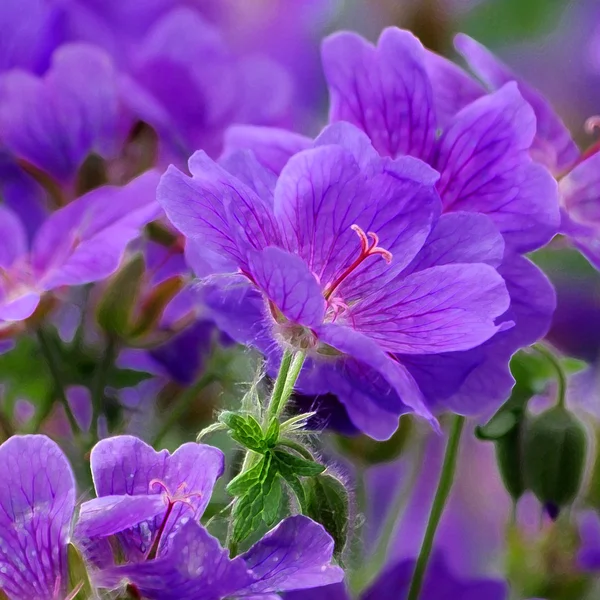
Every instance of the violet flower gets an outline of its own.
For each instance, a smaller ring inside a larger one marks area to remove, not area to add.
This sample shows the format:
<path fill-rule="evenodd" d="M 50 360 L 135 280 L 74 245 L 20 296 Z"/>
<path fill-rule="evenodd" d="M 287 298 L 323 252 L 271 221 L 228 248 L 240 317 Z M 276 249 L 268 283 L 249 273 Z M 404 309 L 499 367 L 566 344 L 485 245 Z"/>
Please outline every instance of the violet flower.
<path fill-rule="evenodd" d="M 156 172 L 150 171 L 121 188 L 106 186 L 92 191 L 50 215 L 36 233 L 29 249 L 25 228 L 18 217 L 8 207 L 0 206 L 0 322 L 8 323 L 25 319 L 33 313 L 44 293 L 62 286 L 75 286 L 104 279 L 117 269 L 128 243 L 139 236 L 141 227 L 161 214 L 154 197 L 158 176 Z"/>
<path fill-rule="evenodd" d="M 440 204 L 434 185 L 438 177 L 430 167 L 412 157 L 380 158 L 363 134 L 348 124 L 337 124 L 325 130 L 310 149 L 296 154 L 287 163 L 278 179 L 248 154 L 231 155 L 224 163 L 231 173 L 199 151 L 189 161 L 192 179 L 170 166 L 158 189 L 158 198 L 173 224 L 192 241 L 190 245 L 220 272 L 234 275 L 205 299 L 219 308 L 216 324 L 237 341 L 255 345 L 277 362 L 282 346 L 306 349 L 311 359 L 300 378 L 299 390 L 308 393 L 334 392 L 344 401 L 354 423 L 374 437 L 386 438 L 395 431 L 398 415 L 410 410 L 429 419 L 434 419 L 413 376 L 397 354 L 416 361 L 425 356 L 477 347 L 511 323 L 496 325 L 495 319 L 507 311 L 509 298 L 503 282 L 494 267 L 501 263 L 505 243 L 488 217 L 460 212 L 439 218 Z"/>
<path fill-rule="evenodd" d="M 223 473 L 223 455 L 217 448 L 193 443 L 185 444 L 170 456 L 166 451 L 157 452 L 139 439 L 129 436 L 120 436 L 100 441 L 91 452 L 91 466 L 98 499 L 83 503 L 75 532 L 76 538 L 97 570 L 93 577 L 98 586 L 112 589 L 125 582 L 135 585 L 144 598 L 190 600 L 200 597 L 217 600 L 224 597 L 249 598 L 276 598 L 276 592 L 320 586 L 340 581 L 344 575 L 340 568 L 330 565 L 334 542 L 321 526 L 302 516 L 287 518 L 245 553 L 234 560 L 198 522 L 208 504 L 216 479 Z M 116 564 L 113 555 L 115 544 L 108 541 L 114 535 L 116 539 L 122 564 Z"/>
<path fill-rule="evenodd" d="M 14 436 L 0 446 L 0 468 L 6 479 L 0 489 L 0 589 L 12 600 L 63 600 L 67 595 L 67 546 L 75 505 L 75 481 L 70 465 L 59 447 L 47 437 L 40 435 Z"/>
<path fill-rule="evenodd" d="M 108 56 L 101 49 L 85 44 L 64 45 L 54 53 L 51 67 L 44 75 L 39 77 L 19 68 L 0 73 L 0 142 L 15 155 L 54 178 L 62 185 L 71 185 L 78 169 L 88 155 L 93 152 L 107 158 L 115 156 L 119 148 L 119 135 L 121 131 L 117 75 Z M 94 85 L 89 85 L 90 80 L 94 80 Z"/>
<path fill-rule="evenodd" d="M 575 247 L 581 251 L 596 268 L 600 270 L 600 157 L 597 144 L 581 153 L 566 127 L 547 101 L 541 94 L 512 72 L 486 48 L 463 34 L 456 37 L 455 45 L 477 76 L 491 89 L 498 88 L 508 82 L 516 81 L 522 94 L 534 109 L 537 121 L 536 135 L 532 151 L 534 158 L 548 167 L 559 180 L 560 203 L 562 216 L 560 232 L 567 235 Z M 588 124 L 592 132 L 597 125 L 593 117 Z"/>

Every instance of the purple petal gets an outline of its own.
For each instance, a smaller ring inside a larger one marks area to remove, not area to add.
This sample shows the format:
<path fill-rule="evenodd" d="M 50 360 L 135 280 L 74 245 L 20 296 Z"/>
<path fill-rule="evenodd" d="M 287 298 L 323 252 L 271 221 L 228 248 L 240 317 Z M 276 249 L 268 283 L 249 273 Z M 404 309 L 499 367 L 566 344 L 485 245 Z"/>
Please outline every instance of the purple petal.
<path fill-rule="evenodd" d="M 580 516 L 580 529 L 581 545 L 578 556 L 578 561 L 582 568 L 589 571 L 596 571 L 600 570 L 600 521 L 596 512 L 589 511 Z"/>
<path fill-rule="evenodd" d="M 406 154 L 425 159 L 429 158 L 435 137 L 435 126 L 433 106 L 433 95 L 424 65 L 425 52 L 421 44 L 411 33 L 394 28 L 387 28 L 381 33 L 377 49 L 357 35 L 349 32 L 336 33 L 325 40 L 322 46 L 323 64 L 331 95 L 330 119 L 334 121 L 343 120 L 351 122 L 368 134 L 375 148 L 383 155 L 394 156 Z"/>
<path fill-rule="evenodd" d="M 294 322 L 310 327 L 320 325 L 323 321 L 325 313 L 325 300 L 315 277 L 308 268 L 305 262 L 298 256 L 275 247 L 269 247 L 259 252 L 252 253 L 249 257 L 249 271 L 256 285 L 264 291 L 266 295 L 282 313 L 285 317 Z"/>
<path fill-rule="evenodd" d="M 42 80 L 20 70 L 9 71 L 0 78 L 0 123 L 3 141 L 11 151 L 63 182 L 71 180 L 81 163 L 89 153 L 96 152 L 105 156 L 112 156 L 116 149 L 117 123 L 117 96 L 115 75 L 109 57 L 99 49 L 83 44 L 72 44 L 60 48 L 54 55 L 51 69 Z M 95 86 L 88 85 L 90 78 L 94 80 Z"/>
<path fill-rule="evenodd" d="M 512 83 L 505 86 L 497 92 L 477 100 L 460 112 L 441 138 L 436 163 L 437 169 L 442 173 L 438 186 L 445 210 L 466 210 L 488 214 L 494 221 L 510 245 L 520 251 L 529 251 L 546 243 L 556 233 L 559 221 L 556 184 L 549 172 L 529 159 L 529 150 L 535 130 L 535 114 Z"/>
<path fill-rule="evenodd" d="M 439 396 L 442 408 L 449 409 L 460 414 L 477 416 L 484 418 L 492 415 L 507 398 L 514 383 L 509 367 L 510 358 L 516 350 L 530 345 L 543 338 L 549 329 L 556 304 L 556 299 L 554 289 L 542 271 L 525 258 L 514 255 L 508 255 L 498 270 L 504 279 L 511 298 L 510 309 L 501 317 L 512 321 L 516 324 L 510 330 L 499 332 L 480 348 L 439 358 L 447 363 L 448 369 L 460 369 L 456 362 L 463 362 L 463 372 L 466 364 L 473 367 L 458 390 L 449 397 Z M 439 383 L 443 382 L 443 376 L 439 376 Z M 425 389 L 426 395 L 429 401 L 429 395 Z M 420 384 L 421 379 L 415 375 Z"/>
<path fill-rule="evenodd" d="M 305 260 L 311 272 L 324 284 L 333 280 L 337 270 L 352 262 L 359 249 L 359 239 L 350 226 L 365 218 L 370 221 L 375 202 L 361 177 L 357 163 L 349 152 L 338 146 L 322 146 L 296 154 L 290 159 L 279 177 L 275 192 L 275 213 L 281 225 L 287 249 L 298 254 Z"/>
<path fill-rule="evenodd" d="M 494 321 L 507 310 L 510 300 L 502 277 L 490 266 L 483 264 L 450 264 L 430 268 L 393 281 L 385 288 L 351 307 L 342 317 L 355 328 L 376 341 L 387 351 L 412 354 L 435 353 L 470 349 L 483 343 L 499 330 Z"/>
<path fill-rule="evenodd" d="M 120 495 L 112 495 L 101 497 L 85 502 L 81 506 L 78 520 L 75 529 L 74 536 L 79 539 L 91 539 L 108 537 L 134 527 L 145 521 L 151 521 L 156 517 L 164 515 L 166 511 L 166 504 L 163 498 L 157 495 L 138 496 Z"/>
<path fill-rule="evenodd" d="M 425 60 L 425 67 L 432 85 L 435 109 L 438 127 L 445 129 L 455 115 L 466 106 L 486 93 L 485 89 L 461 68 L 446 58 L 430 51 L 426 51 Z"/>
<path fill-rule="evenodd" d="M 596 267 L 600 268 L 600 246 L 598 230 L 600 229 L 600 153 L 596 153 L 579 164 L 566 176 L 560 181 L 559 186 L 561 201 L 565 211 L 561 230 L 568 235 L 574 244 Z"/>
<path fill-rule="evenodd" d="M 239 150 L 228 154 L 219 160 L 219 164 L 257 194 L 260 198 L 269 199 L 271 205 L 277 179 L 276 175 L 269 169 L 261 164 L 257 159 L 253 152 L 249 150 Z"/>
<path fill-rule="evenodd" d="M 149 600 L 220 600 L 247 586 L 253 580 L 241 557 L 230 560 L 228 551 L 221 548 L 218 541 L 196 522 L 190 520 L 177 532 L 167 553 L 156 559 L 133 564 L 122 565 L 104 570 L 98 576 L 98 582 L 101 587 L 113 588 L 126 581 L 133 583 L 143 596 Z"/>
<path fill-rule="evenodd" d="M 189 515 L 199 519 L 208 504 L 216 479 L 223 473 L 223 454 L 214 447 L 192 443 L 184 444 L 172 456 L 165 450 L 158 452 L 137 438 L 130 436 L 118 436 L 100 441 L 93 449 L 91 455 L 91 466 L 96 492 L 99 497 L 113 495 L 143 496 L 163 493 L 163 488 L 154 482 L 159 481 L 169 492 L 171 496 L 185 496 L 187 503 L 176 503 L 161 538 L 161 549 L 171 533 L 179 527 Z M 139 558 L 147 552 L 162 521 L 158 519 L 133 529 L 119 538 L 130 556 Z"/>
<path fill-rule="evenodd" d="M 22 222 L 16 214 L 10 209 L 3 205 L 0 205 L 0 268 L 4 270 L 9 269 L 15 262 L 26 254 L 28 250 L 27 234 Z"/>
<path fill-rule="evenodd" d="M 483 214 L 460 212 L 446 213 L 440 217 L 423 247 L 407 268 L 403 271 L 404 275 L 436 266 L 457 263 L 485 263 L 495 267 L 499 266 L 503 259 L 505 246 L 503 238 L 490 218 Z"/>
<path fill-rule="evenodd" d="M 376 160 L 379 155 L 374 148 L 368 135 L 362 130 L 348 122 L 344 121 L 339 121 L 325 127 L 318 136 L 314 140 L 313 147 L 329 145 L 340 146 L 346 150 L 350 151 L 358 165 L 363 169 L 367 168 Z"/>
<path fill-rule="evenodd" d="M 287 593 L 285 597 L 287 600 L 350 600 L 350 597 L 343 584 L 335 584 L 305 591 L 303 590 Z"/>
<path fill-rule="evenodd" d="M 59 447 L 47 437 L 40 435 L 14 436 L 0 446 L 0 465 L 5 480 L 0 490 L 0 587 L 13 600 L 54 600 L 56 589 L 61 590 L 61 583 L 66 580 L 66 549 L 75 502 L 75 481 L 70 465 Z"/>
<path fill-rule="evenodd" d="M 247 552 L 241 556 L 256 579 L 245 591 L 253 593 L 279 592 L 317 587 L 340 582 L 345 577 L 342 569 L 331 564 L 334 544 L 333 540 L 322 526 L 303 516 L 294 516 L 286 519 L 268 533 Z"/>
<path fill-rule="evenodd" d="M 537 123 L 536 139 L 534 145 L 536 159 L 540 161 L 554 173 L 559 173 L 570 167 L 575 161 L 579 154 L 578 148 L 572 139 L 568 130 L 549 104 L 539 92 L 513 73 L 485 47 L 463 34 L 458 34 L 455 39 L 455 46 L 468 63 L 470 68 L 489 86 L 493 89 L 498 89 L 508 82 L 517 81 L 521 94 L 534 110 Z"/>
<path fill-rule="evenodd" d="M 32 265 L 41 282 L 42 289 L 49 290 L 62 285 L 80 285 L 106 278 L 117 269 L 128 243 L 140 235 L 142 227 L 159 215 L 160 210 L 155 201 L 155 193 L 159 176 L 156 171 L 149 171 L 121 188 L 109 186 L 98 188 L 52 214 L 40 229 L 34 241 L 32 255 Z"/>
<path fill-rule="evenodd" d="M 434 422 L 432 415 L 424 403 L 423 397 L 415 381 L 405 367 L 393 359 L 371 338 L 351 328 L 330 323 L 317 329 L 317 334 L 320 340 L 330 345 L 348 357 L 339 357 L 337 369 L 343 381 L 348 382 L 353 392 L 359 393 L 364 397 L 371 397 L 380 410 L 373 411 L 373 415 L 377 420 L 384 410 L 387 414 L 387 424 L 384 423 L 384 435 L 391 436 L 396 428 L 389 413 L 398 415 L 411 409 L 418 415 Z M 357 427 L 363 428 L 365 424 L 354 419 L 355 397 L 351 397 L 347 403 L 342 393 L 338 394 L 341 401 L 346 404 L 351 418 Z M 370 435 L 380 440 L 381 433 L 365 430 Z"/>
<path fill-rule="evenodd" d="M 299 134 L 282 129 L 244 125 L 233 125 L 225 132 L 224 149 L 224 156 L 239 150 L 252 150 L 260 163 L 276 174 L 279 174 L 291 156 L 310 147 L 311 143 L 310 139 Z"/>

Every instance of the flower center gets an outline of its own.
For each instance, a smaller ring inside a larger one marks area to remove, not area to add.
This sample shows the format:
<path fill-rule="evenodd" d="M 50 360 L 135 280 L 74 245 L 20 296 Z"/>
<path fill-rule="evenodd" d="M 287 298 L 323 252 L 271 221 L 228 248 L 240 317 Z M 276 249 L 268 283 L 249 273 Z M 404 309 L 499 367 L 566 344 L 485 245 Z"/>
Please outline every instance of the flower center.
<path fill-rule="evenodd" d="M 361 245 L 361 250 L 359 256 L 328 286 L 324 292 L 324 296 L 326 300 L 330 300 L 331 296 L 350 275 L 370 256 L 380 256 L 389 264 L 393 258 L 391 252 L 378 246 L 379 240 L 377 234 L 370 232 L 365 233 L 358 225 L 355 224 L 350 227 L 358 235 Z"/>

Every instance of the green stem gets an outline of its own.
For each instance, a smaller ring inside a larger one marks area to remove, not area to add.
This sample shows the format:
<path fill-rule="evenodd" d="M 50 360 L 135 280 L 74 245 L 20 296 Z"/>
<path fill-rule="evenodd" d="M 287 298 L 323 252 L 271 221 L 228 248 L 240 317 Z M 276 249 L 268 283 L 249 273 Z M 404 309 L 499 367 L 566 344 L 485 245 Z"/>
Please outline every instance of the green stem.
<path fill-rule="evenodd" d="M 53 344 L 46 332 L 41 329 L 37 329 L 37 337 L 40 348 L 48 366 L 52 378 L 54 382 L 55 390 L 64 409 L 69 424 L 74 436 L 79 437 L 82 432 L 72 411 L 66 395 L 64 379 L 59 359 Z"/>
<path fill-rule="evenodd" d="M 92 397 L 92 418 L 90 431 L 94 440 L 97 436 L 98 419 L 104 411 L 104 396 L 108 374 L 116 359 L 118 352 L 118 348 L 117 341 L 111 337 L 108 340 L 100 361 L 95 370 L 93 377 L 91 393 Z"/>
<path fill-rule="evenodd" d="M 466 417 L 455 415 L 446 449 L 440 477 L 428 521 L 425 534 L 412 578 L 407 600 L 418 600 L 423 583 L 437 528 L 439 524 L 448 498 L 451 490 L 455 475 L 460 441 Z"/>
<path fill-rule="evenodd" d="M 387 512 L 377 544 L 369 561 L 362 566 L 351 579 L 351 588 L 359 593 L 368 588 L 384 567 L 390 546 L 396 532 L 400 516 L 413 491 L 420 474 L 426 446 L 426 440 L 424 436 L 417 440 L 417 444 L 414 450 L 414 458 L 406 482 L 398 484 L 398 490 L 392 504 Z"/>
<path fill-rule="evenodd" d="M 218 379 L 216 373 L 210 369 L 193 384 L 180 393 L 173 405 L 169 407 L 169 412 L 160 429 L 157 433 L 152 441 L 153 446 L 159 445 L 175 423 L 183 417 L 197 398 L 199 393 Z"/>
<path fill-rule="evenodd" d="M 274 386 L 268 408 L 266 426 L 268 426 L 268 423 L 279 414 L 279 409 L 285 385 L 293 358 L 293 353 L 287 350 L 286 350 L 283 355 L 277 377 Z"/>
<path fill-rule="evenodd" d="M 567 378 L 566 374 L 562 365 L 553 352 L 541 344 L 534 344 L 533 349 L 546 358 L 546 359 L 552 366 L 556 373 L 557 377 L 558 390 L 557 391 L 557 404 L 561 407 L 565 407 L 566 400 Z"/>

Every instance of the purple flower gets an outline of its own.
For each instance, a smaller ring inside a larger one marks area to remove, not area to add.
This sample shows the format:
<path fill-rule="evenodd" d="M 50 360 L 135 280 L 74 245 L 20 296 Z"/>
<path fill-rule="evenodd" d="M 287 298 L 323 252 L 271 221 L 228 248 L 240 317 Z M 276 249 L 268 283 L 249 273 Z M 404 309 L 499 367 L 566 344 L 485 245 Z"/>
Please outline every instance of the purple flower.
<path fill-rule="evenodd" d="M 94 482 L 98 498 L 83 504 L 75 531 L 77 540 L 87 548 L 88 557 L 98 569 L 93 578 L 102 587 L 112 588 L 129 581 L 147 598 L 189 600 L 199 597 L 217 600 L 224 597 L 267 597 L 276 592 L 324 585 L 340 581 L 344 575 L 340 568 L 330 565 L 334 542 L 321 526 L 302 516 L 288 518 L 266 535 L 246 553 L 232 560 L 215 539 L 198 522 L 208 503 L 216 480 L 223 473 L 223 455 L 217 448 L 192 443 L 184 444 L 171 456 L 165 451 L 157 452 L 136 437 L 121 436 L 100 441 L 92 451 L 91 459 Z M 108 539 L 115 535 L 125 564 L 115 564 Z"/>
<path fill-rule="evenodd" d="M 75 481 L 70 465 L 59 447 L 47 437 L 39 435 L 14 436 L 0 446 L 0 466 L 5 479 L 0 491 L 0 590 L 4 591 L 10 600 L 55 600 L 66 597 L 67 570 L 66 553 L 75 505 Z"/>
<path fill-rule="evenodd" d="M 590 261 L 596 268 L 600 268 L 600 246 L 599 242 L 600 222 L 600 158 L 597 145 L 580 154 L 579 150 L 560 118 L 541 94 L 512 72 L 488 50 L 467 36 L 458 35 L 455 42 L 457 48 L 465 58 L 473 71 L 492 89 L 498 88 L 508 82 L 516 81 L 522 94 L 534 110 L 537 122 L 536 136 L 532 148 L 532 155 L 540 162 L 548 167 L 559 180 L 559 189 L 562 220 L 560 231 L 568 236 L 572 242 Z M 593 129 L 595 121 L 591 120 L 590 124 Z"/>
<path fill-rule="evenodd" d="M 470 579 L 466 580 L 458 579 L 449 571 L 445 562 L 440 554 L 434 554 L 429 563 L 422 591 L 419 597 L 422 600 L 505 600 L 507 596 L 507 585 L 499 580 L 487 579 Z M 408 591 L 415 564 L 414 559 L 400 562 L 384 570 L 370 587 L 360 595 L 360 600 L 404 600 Z M 286 595 L 286 600 L 347 600 L 351 598 L 342 585 L 338 584 L 307 592 L 297 592 Z"/>
<path fill-rule="evenodd" d="M 307 393 L 336 393 L 345 404 L 355 424 L 375 437 L 387 438 L 395 429 L 398 415 L 410 409 L 431 420 L 432 416 L 419 388 L 399 355 L 414 359 L 478 347 L 503 327 L 494 322 L 508 307 L 507 289 L 494 267 L 499 265 L 505 248 L 501 237 L 488 217 L 459 212 L 439 218 L 440 204 L 434 186 L 438 174 L 413 157 L 380 158 L 364 135 L 348 124 L 337 124 L 325 130 L 311 148 L 293 155 L 278 178 L 248 154 L 231 154 L 223 163 L 231 173 L 199 151 L 190 160 L 191 179 L 171 166 L 160 183 L 157 197 L 173 223 L 219 272 L 234 274 L 216 289 L 208 290 L 205 301 L 217 309 L 216 324 L 236 340 L 255 345 L 277 362 L 281 344 L 307 349 L 311 358 L 300 381 L 300 390 Z"/>
<path fill-rule="evenodd" d="M 142 226 L 158 216 L 160 212 L 154 198 L 158 177 L 156 172 L 150 171 L 123 187 L 102 187 L 87 194 L 49 216 L 36 233 L 29 249 L 25 228 L 18 217 L 7 207 L 1 206 L 0 235 L 0 321 L 8 322 L 23 320 L 32 314 L 44 293 L 62 286 L 81 285 L 106 278 L 116 270 L 128 243 L 139 235 Z"/>
<path fill-rule="evenodd" d="M 87 156 L 93 152 L 109 159 L 117 153 L 120 127 L 117 76 L 110 59 L 102 50 L 85 44 L 73 44 L 61 47 L 54 53 L 51 67 L 41 78 L 19 68 L 0 74 L 0 140 L 13 154 L 53 177 L 64 185 L 71 185 L 79 167 Z M 90 80 L 94 80 L 94 86 L 89 85 Z"/>

